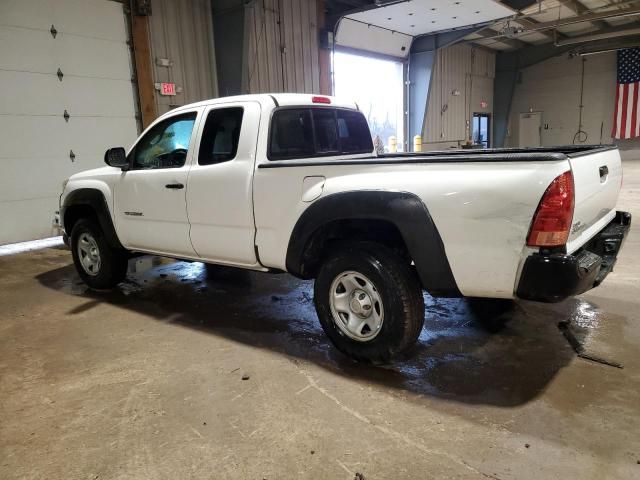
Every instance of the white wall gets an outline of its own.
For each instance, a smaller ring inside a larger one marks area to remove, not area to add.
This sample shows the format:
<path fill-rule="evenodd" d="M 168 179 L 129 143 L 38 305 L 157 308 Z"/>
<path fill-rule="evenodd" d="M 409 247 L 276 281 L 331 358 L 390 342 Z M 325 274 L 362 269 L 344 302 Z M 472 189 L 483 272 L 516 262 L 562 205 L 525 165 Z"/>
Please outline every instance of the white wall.
<path fill-rule="evenodd" d="M 585 66 L 583 101 L 582 128 L 587 134 L 586 144 L 604 144 L 617 143 L 626 155 L 640 157 L 640 144 L 639 140 L 615 141 L 611 136 L 616 87 L 616 54 L 612 52 L 582 57 L 569 58 L 567 53 L 522 70 L 520 79 L 516 86 L 511 108 L 508 134 L 506 142 L 507 146 L 518 146 L 518 114 L 531 111 L 542 112 L 543 124 L 541 139 L 543 146 L 552 146 L 572 144 L 578 129 L 582 62 L 585 58 Z"/>
<path fill-rule="evenodd" d="M 453 147 L 465 142 L 470 138 L 469 126 L 473 112 L 493 113 L 493 88 L 495 72 L 495 53 L 484 49 L 465 44 L 458 44 L 438 50 L 431 81 L 423 134 L 424 148 L 430 150 Z M 487 102 L 487 106 L 483 108 L 480 102 Z M 459 91 L 460 95 L 454 95 L 453 91 Z"/>

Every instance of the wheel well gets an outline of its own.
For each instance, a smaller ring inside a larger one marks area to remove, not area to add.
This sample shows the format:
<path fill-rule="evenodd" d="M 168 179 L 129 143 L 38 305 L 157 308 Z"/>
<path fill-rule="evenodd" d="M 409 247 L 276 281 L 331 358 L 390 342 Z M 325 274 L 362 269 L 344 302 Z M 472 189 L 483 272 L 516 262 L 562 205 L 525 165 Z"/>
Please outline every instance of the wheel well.
<path fill-rule="evenodd" d="M 95 211 L 91 206 L 87 205 L 75 205 L 67 208 L 64 213 L 64 228 L 66 233 L 70 236 L 74 226 L 80 219 L 90 219 L 97 220 L 97 215 Z"/>
<path fill-rule="evenodd" d="M 399 230 L 392 222 L 378 219 L 342 219 L 326 223 L 316 230 L 306 244 L 302 258 L 300 271 L 308 278 L 313 278 L 317 275 L 322 259 L 341 243 L 347 241 L 360 241 L 377 242 L 390 248 L 408 262 L 412 260 L 409 251 Z"/>

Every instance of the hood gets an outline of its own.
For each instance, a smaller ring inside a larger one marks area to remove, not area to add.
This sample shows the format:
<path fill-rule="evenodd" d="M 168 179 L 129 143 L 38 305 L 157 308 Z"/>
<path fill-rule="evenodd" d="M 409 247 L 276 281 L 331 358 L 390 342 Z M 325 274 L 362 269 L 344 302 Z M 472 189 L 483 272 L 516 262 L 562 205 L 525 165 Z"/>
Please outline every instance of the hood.
<path fill-rule="evenodd" d="M 103 166 L 105 167 L 101 167 L 80 172 L 76 173 L 69 177 L 69 180 L 74 180 L 86 178 L 91 177 L 99 177 L 99 176 L 112 174 L 120 170 L 120 169 L 113 167 L 107 166 Z"/>

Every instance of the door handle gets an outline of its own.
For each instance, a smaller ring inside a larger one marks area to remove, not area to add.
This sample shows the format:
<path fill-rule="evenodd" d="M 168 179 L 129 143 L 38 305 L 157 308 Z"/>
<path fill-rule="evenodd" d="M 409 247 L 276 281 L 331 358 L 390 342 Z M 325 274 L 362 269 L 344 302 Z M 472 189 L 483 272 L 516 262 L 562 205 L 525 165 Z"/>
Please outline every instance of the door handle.
<path fill-rule="evenodd" d="M 599 173 L 601 181 L 604 181 L 608 175 L 609 171 L 608 167 L 606 165 L 604 166 L 599 167 Z"/>
<path fill-rule="evenodd" d="M 171 184 L 167 184 L 166 183 L 165 188 L 172 189 L 182 189 L 184 188 L 184 184 L 180 183 L 173 183 Z"/>

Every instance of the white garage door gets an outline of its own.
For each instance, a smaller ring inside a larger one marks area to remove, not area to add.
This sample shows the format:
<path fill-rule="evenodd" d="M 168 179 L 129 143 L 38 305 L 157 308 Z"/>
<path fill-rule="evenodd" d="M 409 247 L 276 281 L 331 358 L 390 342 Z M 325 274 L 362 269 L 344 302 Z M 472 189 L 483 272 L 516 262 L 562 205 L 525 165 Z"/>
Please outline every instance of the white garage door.
<path fill-rule="evenodd" d="M 129 146 L 137 134 L 135 102 L 126 24 L 122 4 L 106 0 L 0 0 L 0 244 L 47 237 L 56 234 L 53 221 L 63 180 L 74 173 L 103 165 L 103 153 L 109 146 Z"/>

